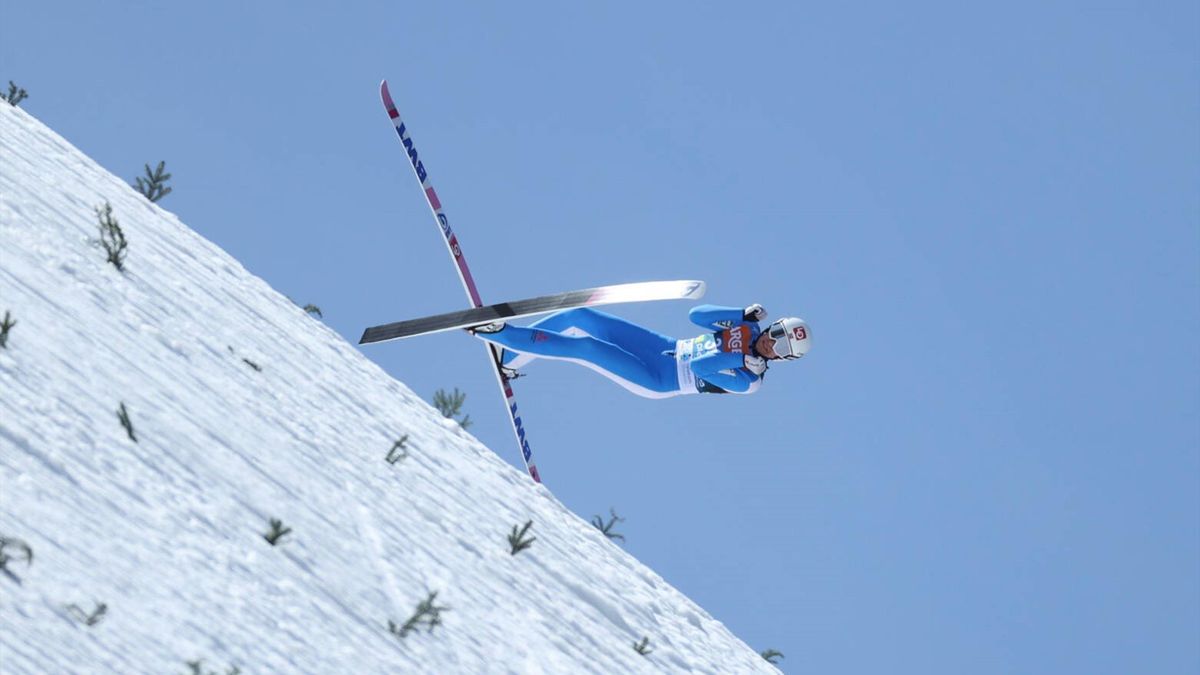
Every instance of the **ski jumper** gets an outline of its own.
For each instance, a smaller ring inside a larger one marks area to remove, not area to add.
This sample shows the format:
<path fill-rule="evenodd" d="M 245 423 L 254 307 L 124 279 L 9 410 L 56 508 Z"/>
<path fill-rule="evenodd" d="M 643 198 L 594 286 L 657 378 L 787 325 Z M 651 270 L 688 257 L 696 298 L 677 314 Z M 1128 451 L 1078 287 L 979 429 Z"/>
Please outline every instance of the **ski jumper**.
<path fill-rule="evenodd" d="M 692 393 L 752 393 L 758 389 L 762 378 L 744 368 L 744 356 L 754 353 L 753 346 L 761 331 L 756 322 L 746 321 L 740 308 L 700 305 L 689 311 L 689 320 L 711 331 L 695 337 L 679 340 L 655 332 L 615 316 L 589 308 L 570 309 L 550 315 L 526 327 L 509 325 L 497 333 L 476 333 L 477 337 L 506 347 L 502 361 L 506 367 L 516 368 L 536 358 L 570 361 L 591 368 L 636 394 L 649 398 L 663 398 Z"/>

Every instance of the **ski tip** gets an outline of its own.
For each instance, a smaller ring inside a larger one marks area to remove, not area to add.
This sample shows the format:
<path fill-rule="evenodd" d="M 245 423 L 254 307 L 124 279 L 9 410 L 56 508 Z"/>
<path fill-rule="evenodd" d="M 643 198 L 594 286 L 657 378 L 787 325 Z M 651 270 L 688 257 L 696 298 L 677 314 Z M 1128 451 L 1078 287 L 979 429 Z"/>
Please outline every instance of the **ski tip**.
<path fill-rule="evenodd" d="M 380 88 L 380 94 L 385 106 L 389 109 L 394 109 L 394 104 L 388 86 L 388 82 L 386 78 L 381 81 Z"/>
<path fill-rule="evenodd" d="M 704 296 L 706 292 L 706 283 L 700 280 L 697 280 L 689 282 L 691 284 L 685 297 L 691 299 L 698 299 Z"/>

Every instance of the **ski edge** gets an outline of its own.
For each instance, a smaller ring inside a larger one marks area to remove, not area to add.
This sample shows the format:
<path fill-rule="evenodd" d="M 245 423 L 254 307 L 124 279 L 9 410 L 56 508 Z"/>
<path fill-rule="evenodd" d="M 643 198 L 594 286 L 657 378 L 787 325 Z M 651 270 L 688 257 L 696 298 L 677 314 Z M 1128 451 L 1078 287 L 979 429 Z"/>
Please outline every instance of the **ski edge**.
<path fill-rule="evenodd" d="M 698 280 L 678 280 L 672 281 L 637 282 L 572 291 L 501 303 L 369 327 L 364 332 L 358 344 L 371 344 L 482 325 L 498 320 L 518 319 L 571 308 L 623 303 L 681 299 L 700 299 L 706 291 L 706 283 Z M 465 317 L 477 310 L 493 310 L 489 315 L 476 320 L 469 320 Z M 444 324 L 439 327 L 419 330 L 407 330 L 419 323 Z M 529 306 L 529 310 L 514 309 L 514 307 Z"/>

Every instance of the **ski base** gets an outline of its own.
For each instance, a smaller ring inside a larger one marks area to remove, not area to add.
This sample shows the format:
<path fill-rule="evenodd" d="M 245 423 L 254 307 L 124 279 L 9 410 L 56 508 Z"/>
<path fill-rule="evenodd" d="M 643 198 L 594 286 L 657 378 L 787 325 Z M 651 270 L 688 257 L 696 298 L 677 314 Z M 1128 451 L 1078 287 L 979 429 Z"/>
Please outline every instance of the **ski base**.
<path fill-rule="evenodd" d="M 371 327 L 365 330 L 359 344 L 372 343 L 482 325 L 496 321 L 516 319 L 565 309 L 618 303 L 674 299 L 697 299 L 703 296 L 705 289 L 704 281 L 688 280 L 631 283 L 606 286 L 537 297 L 529 299 L 490 305 Z"/>

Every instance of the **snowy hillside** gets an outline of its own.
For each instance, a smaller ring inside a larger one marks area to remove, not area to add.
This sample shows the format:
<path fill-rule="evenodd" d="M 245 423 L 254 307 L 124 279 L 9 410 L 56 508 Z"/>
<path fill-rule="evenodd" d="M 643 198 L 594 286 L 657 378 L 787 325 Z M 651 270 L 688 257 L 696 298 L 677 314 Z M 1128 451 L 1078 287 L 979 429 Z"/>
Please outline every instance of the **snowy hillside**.
<path fill-rule="evenodd" d="M 0 313 L 16 321 L 0 354 L 0 533 L 5 571 L 0 571 L 0 673 L 188 673 L 188 661 L 203 660 L 203 672 L 279 673 L 508 672 L 530 673 L 777 672 L 757 653 L 659 577 L 360 354 L 353 346 L 19 108 L 0 103 Z M 124 273 L 108 262 L 98 240 L 96 207 L 107 202 L 129 242 Z M 389 621 L 402 625 L 433 591 L 442 623 L 400 637 L 389 631 Z M 533 547 L 512 556 L 506 535 L 530 519 Z M 273 547 L 263 538 L 273 517 L 292 530 Z M 391 464 L 384 457 L 405 434 L 408 457 Z M 136 443 L 117 418 L 123 404 Z M 651 652 L 643 657 L 632 646 L 645 636 Z M 21 541 L 34 553 L 27 563 Z"/>

